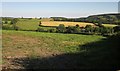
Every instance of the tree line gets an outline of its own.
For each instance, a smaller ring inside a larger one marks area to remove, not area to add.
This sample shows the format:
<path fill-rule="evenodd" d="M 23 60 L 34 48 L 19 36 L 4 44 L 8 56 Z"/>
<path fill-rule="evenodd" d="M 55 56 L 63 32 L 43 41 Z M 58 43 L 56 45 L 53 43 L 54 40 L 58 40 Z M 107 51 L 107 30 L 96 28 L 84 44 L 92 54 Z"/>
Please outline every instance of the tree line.
<path fill-rule="evenodd" d="M 115 24 L 120 25 L 120 19 L 119 21 L 120 17 L 120 14 L 118 13 L 114 14 L 108 14 L 94 15 L 90 16 L 81 18 L 72 18 L 58 17 L 50 17 L 54 19 L 54 21 L 64 21 L 77 22 L 83 22 L 96 23 L 101 23 L 105 24 L 103 23 L 108 24 Z"/>
<path fill-rule="evenodd" d="M 75 26 L 71 26 L 65 27 L 64 24 L 61 24 L 54 29 L 50 29 L 46 30 L 40 27 L 35 31 L 42 32 L 47 32 L 60 33 L 64 33 L 77 34 L 91 34 L 104 35 L 110 35 L 114 34 L 118 32 L 120 32 L 120 26 L 116 26 L 112 28 L 110 27 L 106 27 L 99 25 L 95 27 L 94 27 L 90 25 L 86 25 L 85 27 L 80 27 L 77 23 Z"/>

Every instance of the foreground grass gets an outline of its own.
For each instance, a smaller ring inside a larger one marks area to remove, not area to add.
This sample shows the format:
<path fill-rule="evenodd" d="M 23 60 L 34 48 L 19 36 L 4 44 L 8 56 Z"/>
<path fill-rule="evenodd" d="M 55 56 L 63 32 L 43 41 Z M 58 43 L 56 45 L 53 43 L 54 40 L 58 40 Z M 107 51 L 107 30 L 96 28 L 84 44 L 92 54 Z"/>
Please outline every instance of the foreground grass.
<path fill-rule="evenodd" d="M 16 36 L 16 40 L 20 38 L 21 37 L 29 39 L 30 38 L 34 39 L 35 37 L 35 41 L 43 41 L 41 42 L 37 42 L 37 45 L 35 46 L 33 47 L 38 47 L 42 45 L 43 47 L 46 46 L 43 44 L 45 44 L 51 48 L 51 49 L 54 48 L 58 50 L 59 49 L 66 52 L 70 50 L 64 50 L 68 48 L 68 47 L 77 46 L 80 44 L 82 45 L 83 44 L 95 41 L 99 41 L 100 39 L 105 38 L 101 36 L 91 35 L 87 36 L 89 35 L 85 35 L 71 34 L 67 34 L 53 33 L 49 33 L 35 32 L 20 31 L 9 31 L 3 30 L 3 36 L 5 35 L 5 36 L 9 38 L 5 38 L 3 37 L 3 44 L 5 40 L 5 42 L 7 42 L 11 40 L 15 38 L 12 38 Z M 30 40 L 29 42 L 34 42 Z M 19 45 L 16 45 L 16 47 L 18 46 L 19 48 Z M 27 48 L 30 48 L 28 47 L 24 46 Z M 38 45 L 40 43 L 41 45 Z M 23 40 L 25 39 L 20 39 Z M 71 49 L 70 51 L 72 51 Z"/>
<path fill-rule="evenodd" d="M 35 32 L 19 31 L 15 31 L 3 30 L 3 63 L 4 61 L 3 67 L 14 69 L 28 69 L 51 68 L 91 68 L 110 68 L 118 66 L 117 64 L 118 62 L 116 58 L 117 55 L 115 55 L 116 53 L 116 48 L 114 51 L 113 46 L 115 47 L 117 46 L 114 41 L 104 40 L 102 40 L 107 38 L 105 37 L 104 37 L 96 35 L 87 35 L 73 34 L 69 34 L 51 33 Z"/>

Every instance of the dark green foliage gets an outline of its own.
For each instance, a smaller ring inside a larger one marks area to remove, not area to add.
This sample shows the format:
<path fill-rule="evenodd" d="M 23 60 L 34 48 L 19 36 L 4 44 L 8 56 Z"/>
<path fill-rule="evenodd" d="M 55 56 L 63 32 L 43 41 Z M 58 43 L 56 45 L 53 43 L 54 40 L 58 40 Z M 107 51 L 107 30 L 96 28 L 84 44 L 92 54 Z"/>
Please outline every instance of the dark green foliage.
<path fill-rule="evenodd" d="M 100 29 L 99 27 L 95 27 L 94 30 L 95 33 L 99 33 Z"/>
<path fill-rule="evenodd" d="M 14 30 L 14 27 L 12 26 L 7 25 L 3 25 L 2 28 L 4 30 Z"/>
<path fill-rule="evenodd" d="M 80 33 L 80 28 L 77 26 L 68 26 L 66 29 L 66 33 Z"/>
<path fill-rule="evenodd" d="M 60 33 L 64 33 L 66 30 L 65 26 L 63 25 L 65 24 L 61 24 L 56 28 L 56 32 Z"/>
<path fill-rule="evenodd" d="M 39 23 L 39 26 L 41 26 L 42 22 L 41 24 L 41 20 Z"/>
<path fill-rule="evenodd" d="M 93 32 L 94 28 L 90 25 L 86 25 L 85 30 L 85 31 L 89 33 Z"/>
<path fill-rule="evenodd" d="M 100 22 L 95 26 L 104 27 L 102 24 L 104 23 Z"/>
<path fill-rule="evenodd" d="M 65 21 L 78 22 L 84 22 L 97 23 L 101 22 L 107 24 L 118 24 L 116 25 L 120 24 L 119 17 L 120 19 L 120 14 L 118 13 L 114 14 L 107 14 L 95 15 L 89 16 L 85 18 L 72 18 L 58 17 L 50 17 L 54 19 L 54 21 Z"/>
<path fill-rule="evenodd" d="M 15 25 L 13 25 L 14 30 L 17 30 L 15 31 L 19 30 L 19 27 Z"/>
<path fill-rule="evenodd" d="M 102 35 L 106 35 L 111 34 L 113 33 L 113 29 L 108 27 L 100 27 L 100 32 Z"/>
<path fill-rule="evenodd" d="M 19 19 L 16 18 L 12 19 L 11 24 L 16 24 L 18 20 Z"/>
<path fill-rule="evenodd" d="M 120 26 L 115 26 L 117 27 L 113 27 L 114 31 L 115 32 L 119 32 L 120 30 Z"/>
<path fill-rule="evenodd" d="M 3 22 L 6 24 L 8 24 L 8 21 Z"/>
<path fill-rule="evenodd" d="M 44 29 L 39 27 L 37 30 L 39 32 L 46 32 Z"/>
<path fill-rule="evenodd" d="M 55 33 L 56 31 L 56 29 L 49 29 L 48 32 Z"/>

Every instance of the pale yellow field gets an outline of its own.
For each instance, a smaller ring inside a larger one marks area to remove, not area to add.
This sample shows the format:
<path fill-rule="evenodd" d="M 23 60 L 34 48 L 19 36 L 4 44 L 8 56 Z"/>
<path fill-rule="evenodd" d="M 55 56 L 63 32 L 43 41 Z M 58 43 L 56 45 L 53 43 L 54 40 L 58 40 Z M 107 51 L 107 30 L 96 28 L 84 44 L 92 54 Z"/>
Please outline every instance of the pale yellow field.
<path fill-rule="evenodd" d="M 103 26 L 108 27 L 114 27 L 119 25 L 109 24 L 103 24 Z"/>
<path fill-rule="evenodd" d="M 81 27 L 85 27 L 86 25 L 90 25 L 95 26 L 95 25 L 91 23 L 79 22 L 68 22 L 56 21 L 43 21 L 42 24 L 44 26 L 59 26 L 59 24 L 64 24 L 66 26 L 64 27 L 71 26 L 75 26 L 77 24 Z"/>

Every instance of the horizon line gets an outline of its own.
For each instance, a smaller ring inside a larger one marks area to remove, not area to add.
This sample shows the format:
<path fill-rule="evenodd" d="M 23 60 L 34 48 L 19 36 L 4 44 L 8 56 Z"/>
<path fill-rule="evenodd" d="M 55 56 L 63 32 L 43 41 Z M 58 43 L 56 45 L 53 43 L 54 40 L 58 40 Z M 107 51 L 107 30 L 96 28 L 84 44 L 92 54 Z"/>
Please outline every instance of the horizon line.
<path fill-rule="evenodd" d="M 37 17 L 33 16 L 29 17 L 21 16 L 13 17 L 15 16 L 0 16 L 3 17 L 8 17 L 19 18 L 23 18 L 21 17 L 26 18 L 48 18 L 55 17 L 59 17 L 72 18 L 83 18 L 91 16 L 98 15 L 111 14 L 120 14 L 119 12 L 115 12 L 117 13 L 102 13 L 96 14 L 92 14 L 85 16 L 83 16 L 79 17 L 81 16 L 77 17 L 72 17 L 60 16 L 47 16 L 49 17 L 45 16 L 35 16 Z"/>

